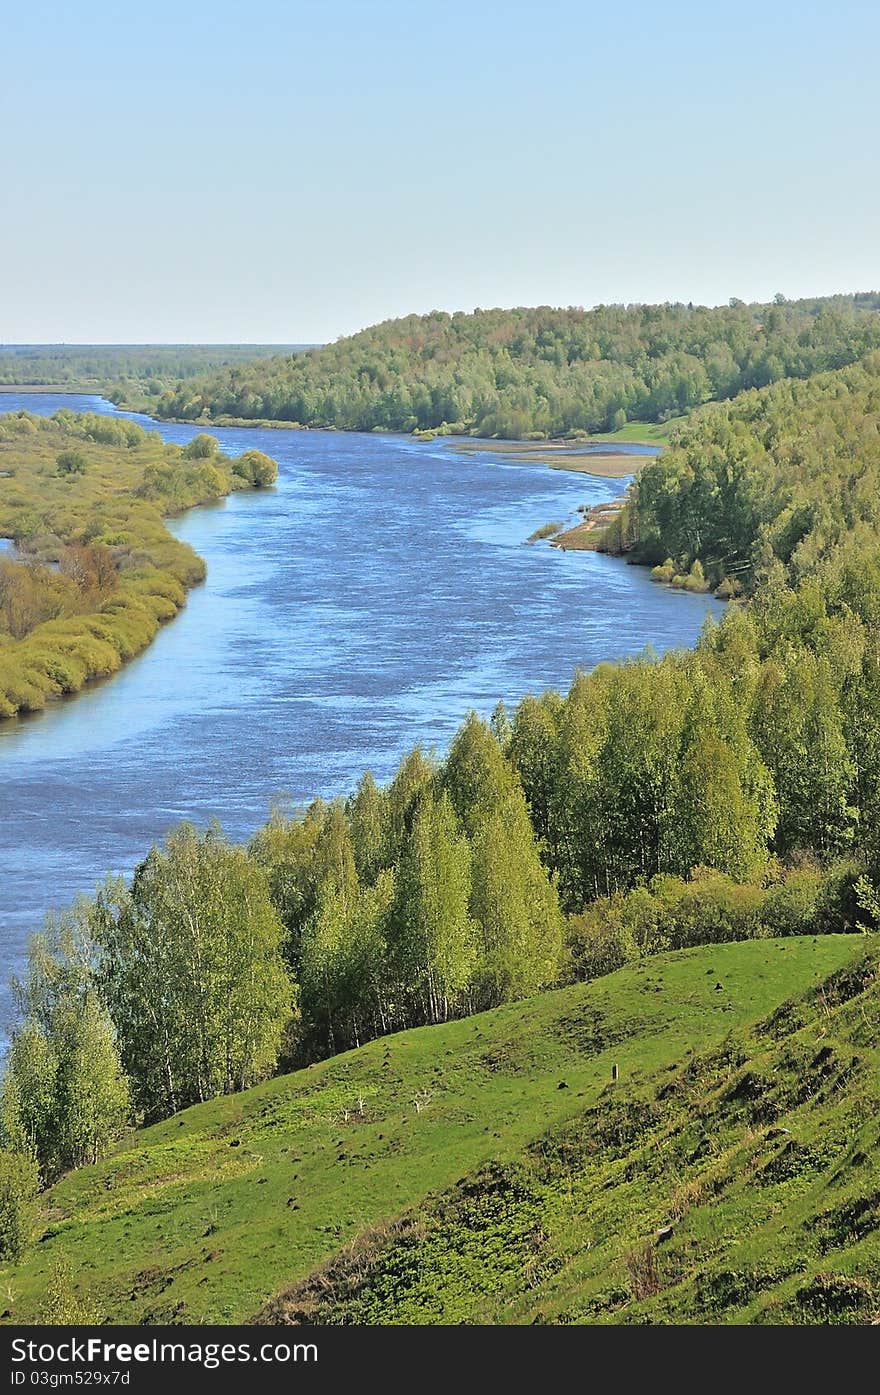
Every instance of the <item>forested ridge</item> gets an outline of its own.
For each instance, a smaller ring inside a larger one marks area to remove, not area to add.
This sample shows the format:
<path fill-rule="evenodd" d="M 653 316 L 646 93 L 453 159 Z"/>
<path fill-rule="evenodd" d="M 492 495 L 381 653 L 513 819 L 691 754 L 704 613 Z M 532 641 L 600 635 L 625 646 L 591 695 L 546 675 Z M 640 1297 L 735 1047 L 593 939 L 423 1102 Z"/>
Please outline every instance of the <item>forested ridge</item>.
<path fill-rule="evenodd" d="M 547 307 L 432 314 L 388 321 L 305 354 L 244 363 L 181 383 L 150 405 L 155 414 L 168 418 L 277 420 L 309 427 L 410 432 L 440 429 L 498 438 L 549 437 L 618 429 L 629 420 L 663 421 L 712 399 L 729 399 L 744 390 L 847 365 L 880 344 L 880 292 L 855 295 L 747 306 L 738 301 L 720 309 L 678 304 L 598 307 L 590 311 Z"/>
<path fill-rule="evenodd" d="M 749 599 L 708 624 L 696 650 L 611 664 L 577 675 L 570 691 L 525 698 L 510 714 L 500 704 L 489 725 L 471 713 L 442 760 L 415 747 L 386 788 L 364 773 L 350 795 L 300 811 L 278 808 L 245 848 L 231 846 L 217 827 L 203 832 L 183 826 L 149 854 L 129 884 L 114 878 L 47 928 L 34 945 L 0 1101 L 0 1119 L 11 1192 L 17 1195 L 101 1154 L 129 1121 L 151 1121 L 402 1028 L 442 1022 L 669 950 L 722 941 L 878 929 L 880 916 L 880 550 L 875 525 L 880 353 L 805 383 L 776 384 L 699 415 L 639 484 L 622 530 L 684 566 L 703 557 L 707 569 L 738 518 Z"/>
<path fill-rule="evenodd" d="M 0 536 L 15 547 L 0 554 L 0 719 L 41 708 L 51 699 L 79 690 L 88 679 L 111 673 L 150 642 L 160 624 L 174 616 L 184 603 L 186 590 L 204 577 L 204 564 L 189 546 L 172 537 L 162 518 L 238 490 L 272 483 L 278 470 L 273 460 L 253 450 L 233 460 L 220 453 L 217 440 L 202 433 L 185 447 L 164 444 L 158 435 L 130 422 L 99 415 L 59 411 L 51 419 L 20 412 L 0 417 Z"/>
<path fill-rule="evenodd" d="M 812 577 L 822 591 L 835 586 L 843 568 L 870 570 L 875 563 L 880 512 L 880 354 L 872 352 L 859 363 L 805 380 L 780 382 L 765 391 L 744 393 L 733 402 L 709 406 L 674 431 L 673 447 L 647 464 L 629 491 L 627 506 L 604 535 L 603 547 L 664 566 L 666 558 L 680 574 L 698 563 L 711 584 L 730 582 L 750 593 L 769 584 L 771 591 L 784 581 L 795 587 Z"/>

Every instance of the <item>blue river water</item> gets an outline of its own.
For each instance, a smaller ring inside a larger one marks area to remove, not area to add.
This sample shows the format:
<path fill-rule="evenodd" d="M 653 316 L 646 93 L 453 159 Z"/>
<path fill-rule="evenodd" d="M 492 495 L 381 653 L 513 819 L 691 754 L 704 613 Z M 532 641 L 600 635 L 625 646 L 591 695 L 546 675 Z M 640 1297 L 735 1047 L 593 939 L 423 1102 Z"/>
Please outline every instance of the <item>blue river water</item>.
<path fill-rule="evenodd" d="M 636 653 L 692 644 L 715 600 L 656 587 L 644 570 L 592 553 L 568 553 L 523 541 L 549 520 L 576 522 L 575 510 L 618 495 L 621 482 L 565 472 L 487 452 L 393 436 L 212 427 L 230 455 L 255 446 L 279 460 L 278 486 L 191 511 L 170 526 L 208 562 L 208 581 L 192 592 L 185 610 L 120 674 L 34 716 L 0 723 L 0 1024 L 8 1018 L 7 978 L 21 969 L 28 933 L 111 870 L 127 873 L 169 828 L 185 817 L 201 824 L 216 816 L 231 837 L 244 840 L 264 818 L 277 795 L 297 805 L 314 796 L 349 792 L 365 767 L 386 779 L 403 751 L 418 741 L 441 752 L 469 708 L 488 715 L 500 697 L 512 705 L 526 693 L 568 686 L 576 668 Z M 103 398 L 1 393 L 0 411 L 115 410 Z M 138 419 L 170 441 L 186 442 L 197 428 Z"/>

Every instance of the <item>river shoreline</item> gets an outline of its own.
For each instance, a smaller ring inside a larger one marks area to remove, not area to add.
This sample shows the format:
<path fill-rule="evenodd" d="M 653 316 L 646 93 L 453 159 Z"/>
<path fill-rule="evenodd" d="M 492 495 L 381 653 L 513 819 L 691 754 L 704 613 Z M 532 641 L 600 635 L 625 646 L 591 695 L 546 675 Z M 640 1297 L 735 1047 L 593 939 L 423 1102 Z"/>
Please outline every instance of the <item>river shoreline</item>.
<path fill-rule="evenodd" d="M 24 972 L 27 939 L 48 910 L 69 905 L 110 871 L 128 877 L 148 848 L 184 819 L 204 828 L 216 818 L 232 841 L 244 843 L 264 821 L 274 795 L 291 808 L 347 791 L 367 767 L 381 784 L 392 778 L 403 752 L 414 744 L 444 751 L 469 709 L 487 718 L 501 698 L 512 708 L 529 692 L 568 688 L 575 669 L 639 655 L 649 643 L 658 653 L 695 643 L 707 615 L 722 611 L 712 598 L 670 593 L 652 584 L 645 570 L 591 553 L 572 554 L 522 543 L 546 519 L 576 520 L 576 511 L 620 493 L 615 481 L 470 455 L 369 433 L 216 432 L 229 456 L 253 448 L 277 457 L 281 468 L 275 488 L 237 493 L 222 503 L 192 508 L 163 525 L 207 562 L 207 581 L 188 590 L 184 609 L 110 679 L 91 681 L 72 701 L 53 701 L 44 712 L 0 722 L 0 946 L 8 974 Z M 104 401 L 49 396 L 40 401 L 3 394 L 0 408 L 116 412 Z M 139 419 L 170 444 L 184 445 L 203 428 Z M 12 1009 L 7 988 L 0 983 L 0 1035 Z"/>
<path fill-rule="evenodd" d="M 92 384 L 30 384 L 0 383 L 0 394 L 20 395 L 33 394 L 58 395 L 78 395 L 82 396 L 97 395 L 103 396 L 102 384 L 97 382 Z"/>
<path fill-rule="evenodd" d="M 531 441 L 496 441 L 450 435 L 442 439 L 442 444 L 462 454 L 500 456 L 528 464 L 542 464 L 552 469 L 604 479 L 622 479 L 636 472 L 643 462 L 658 453 L 660 448 L 633 442 L 629 452 L 585 440 Z M 46 707 L 62 703 L 117 675 L 130 659 L 136 657 L 151 645 L 159 630 L 176 619 L 186 604 L 188 584 L 181 603 L 170 616 L 162 618 L 155 633 L 124 659 L 118 668 L 87 673 L 80 685 L 45 693 L 38 705 L 22 705 L 12 712 L 0 712 L 2 725 L 31 718 Z M 580 539 L 595 526 L 590 522 L 596 509 L 612 512 L 623 503 L 624 495 L 617 499 L 584 510 L 585 522 L 560 532 L 551 545 L 562 550 L 596 550 Z M 99 391 L 92 393 L 66 387 L 0 384 L 0 393 L 6 396 L 104 396 Z M 197 433 L 205 424 L 156 418 L 113 403 L 114 411 L 123 414 L 130 412 L 149 421 L 148 429 L 158 432 L 163 424 L 181 425 Z M 217 501 L 207 498 L 168 512 L 163 516 L 167 520 Z M 5 539 L 0 554 L 10 561 L 24 562 L 28 558 L 16 552 L 11 539 Z M 387 434 L 398 439 L 407 439 L 409 433 L 339 432 L 341 436 L 372 438 Z M 301 427 L 293 423 L 265 423 L 266 428 L 277 427 L 317 434 L 325 429 Z M 226 429 L 226 424 L 212 423 L 219 430 Z M 206 579 L 204 575 L 191 584 L 198 585 Z M 248 429 L 256 429 L 255 422 L 247 422 Z"/>
<path fill-rule="evenodd" d="M 156 422 L 192 427 L 206 431 L 216 428 L 292 431 L 308 433 L 331 432 L 346 436 L 388 436 L 430 444 L 439 441 L 445 446 L 467 453 L 483 452 L 506 455 L 532 463 L 541 463 L 551 468 L 591 475 L 598 478 L 626 478 L 663 449 L 663 442 L 627 440 L 615 432 L 610 442 L 601 435 L 538 440 L 504 440 L 433 431 L 411 432 L 387 430 L 361 431 L 329 426 L 316 427 L 275 419 L 221 416 L 195 420 L 175 417 L 150 419 Z M 149 416 L 148 404 L 113 403 L 118 411 Z"/>

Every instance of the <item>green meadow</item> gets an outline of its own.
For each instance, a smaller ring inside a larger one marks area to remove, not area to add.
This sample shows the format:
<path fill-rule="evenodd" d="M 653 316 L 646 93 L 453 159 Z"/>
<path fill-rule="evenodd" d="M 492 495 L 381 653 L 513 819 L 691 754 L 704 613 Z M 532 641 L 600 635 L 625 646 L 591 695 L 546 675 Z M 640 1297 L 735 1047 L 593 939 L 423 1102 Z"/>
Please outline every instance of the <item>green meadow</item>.
<path fill-rule="evenodd" d="M 803 1251 L 804 1273 L 851 1275 L 854 1239 L 876 1226 L 880 1180 L 869 1150 L 876 1133 L 876 959 L 864 960 L 863 937 L 832 935 L 707 946 L 642 960 L 599 980 L 547 993 L 463 1020 L 402 1032 L 230 1097 L 213 1100 L 125 1138 L 103 1162 L 68 1174 L 41 1197 L 40 1240 L 21 1265 L 4 1273 L 7 1322 L 38 1321 L 57 1275 L 67 1273 L 71 1302 L 96 1320 L 120 1323 L 273 1320 L 388 1322 L 668 1320 L 677 1316 L 739 1319 L 794 1300 L 793 1255 Z M 803 1220 L 835 1206 L 852 1209 L 854 1233 L 838 1218 L 805 1230 Z M 662 1246 L 656 1232 L 675 1227 Z"/>

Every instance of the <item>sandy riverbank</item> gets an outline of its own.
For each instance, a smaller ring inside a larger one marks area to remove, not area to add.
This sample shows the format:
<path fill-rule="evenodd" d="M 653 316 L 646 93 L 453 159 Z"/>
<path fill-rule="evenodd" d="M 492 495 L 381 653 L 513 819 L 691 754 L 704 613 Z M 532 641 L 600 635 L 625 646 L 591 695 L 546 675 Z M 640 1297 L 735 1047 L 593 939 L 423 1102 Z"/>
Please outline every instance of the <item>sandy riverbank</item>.
<path fill-rule="evenodd" d="M 647 461 L 656 458 L 655 453 L 625 452 L 613 446 L 593 445 L 589 442 L 549 441 L 530 442 L 462 439 L 458 437 L 447 440 L 448 447 L 470 454 L 488 453 L 527 463 L 544 464 L 551 468 L 600 477 L 620 479 L 637 473 Z"/>

